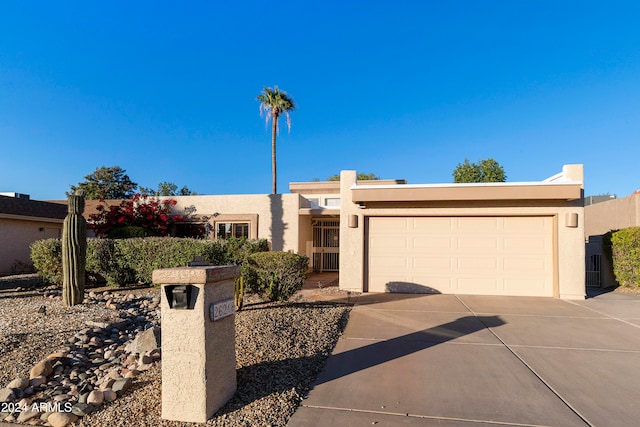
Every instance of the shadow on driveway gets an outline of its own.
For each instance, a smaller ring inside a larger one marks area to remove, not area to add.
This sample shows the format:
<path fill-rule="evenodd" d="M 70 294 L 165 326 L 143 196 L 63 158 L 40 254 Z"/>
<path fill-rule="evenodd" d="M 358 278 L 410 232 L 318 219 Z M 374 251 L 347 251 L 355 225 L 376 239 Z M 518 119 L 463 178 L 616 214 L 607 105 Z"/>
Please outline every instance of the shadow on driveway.
<path fill-rule="evenodd" d="M 506 323 L 498 316 L 464 316 L 454 321 L 398 337 L 380 341 L 361 347 L 332 355 L 329 361 L 330 365 L 323 372 L 315 383 L 315 386 L 335 380 L 340 378 L 429 348 L 487 328 L 498 327 Z"/>

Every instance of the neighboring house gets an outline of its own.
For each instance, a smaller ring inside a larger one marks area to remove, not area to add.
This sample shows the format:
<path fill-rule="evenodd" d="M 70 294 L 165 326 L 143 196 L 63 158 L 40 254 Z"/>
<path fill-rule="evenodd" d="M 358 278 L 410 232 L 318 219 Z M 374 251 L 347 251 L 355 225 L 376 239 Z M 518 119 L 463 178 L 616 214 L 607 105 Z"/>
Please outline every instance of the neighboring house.
<path fill-rule="evenodd" d="M 340 289 L 368 292 L 424 292 L 492 295 L 522 295 L 581 299 L 585 297 L 585 265 L 583 183 L 583 165 L 565 165 L 561 173 L 540 182 L 461 184 L 407 184 L 403 181 L 356 181 L 356 171 L 343 171 L 339 182 L 290 183 L 290 194 L 254 195 L 177 196 L 175 210 L 180 213 L 187 208 L 195 208 L 195 220 L 206 223 L 212 237 L 239 236 L 268 239 L 273 250 L 293 251 L 309 256 L 316 271 L 340 271 Z"/>
<path fill-rule="evenodd" d="M 640 226 L 640 190 L 636 190 L 632 195 L 622 198 L 614 198 L 607 201 L 585 206 L 585 231 L 587 276 L 587 286 L 602 287 L 608 287 L 617 286 L 610 263 L 603 250 L 603 235 L 612 230 L 617 230 L 630 227 Z"/>
<path fill-rule="evenodd" d="M 5 275 L 23 272 L 32 265 L 30 258 L 30 245 L 35 241 L 48 238 L 59 238 L 62 232 L 63 222 L 67 212 L 67 206 L 62 204 L 31 200 L 28 196 L 15 193 L 3 193 L 0 197 L 0 275 Z"/>

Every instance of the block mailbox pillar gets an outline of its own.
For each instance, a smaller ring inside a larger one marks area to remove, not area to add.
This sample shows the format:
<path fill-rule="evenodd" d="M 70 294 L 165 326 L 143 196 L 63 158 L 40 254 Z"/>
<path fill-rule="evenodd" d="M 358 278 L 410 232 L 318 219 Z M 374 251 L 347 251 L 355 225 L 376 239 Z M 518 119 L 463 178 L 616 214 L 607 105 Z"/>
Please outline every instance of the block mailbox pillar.
<path fill-rule="evenodd" d="M 237 388 L 236 371 L 235 334 L 234 279 L 240 275 L 239 266 L 200 266 L 154 270 L 152 283 L 161 285 L 161 334 L 162 356 L 162 419 L 188 422 L 205 422 L 233 396 Z"/>

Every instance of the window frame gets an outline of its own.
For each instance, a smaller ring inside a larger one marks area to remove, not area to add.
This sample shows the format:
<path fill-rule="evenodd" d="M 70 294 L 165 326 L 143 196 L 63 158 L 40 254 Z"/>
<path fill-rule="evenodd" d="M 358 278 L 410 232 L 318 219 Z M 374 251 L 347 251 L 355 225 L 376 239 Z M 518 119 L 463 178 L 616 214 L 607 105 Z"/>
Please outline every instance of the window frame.
<path fill-rule="evenodd" d="M 249 229 L 248 232 L 248 238 L 253 240 L 258 239 L 258 214 L 213 214 L 210 218 L 208 222 L 211 226 L 209 236 L 211 239 L 215 239 L 219 238 L 218 233 L 218 224 L 248 224 Z"/>

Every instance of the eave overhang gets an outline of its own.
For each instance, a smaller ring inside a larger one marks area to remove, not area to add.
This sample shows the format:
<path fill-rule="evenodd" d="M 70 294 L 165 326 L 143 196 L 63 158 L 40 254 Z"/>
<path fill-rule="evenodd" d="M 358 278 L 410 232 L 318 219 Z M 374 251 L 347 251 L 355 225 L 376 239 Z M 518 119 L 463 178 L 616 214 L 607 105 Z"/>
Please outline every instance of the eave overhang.
<path fill-rule="evenodd" d="M 582 182 L 543 183 L 496 183 L 474 184 L 443 184 L 387 186 L 360 186 L 356 185 L 351 187 L 353 203 L 382 202 L 458 201 L 479 201 L 554 200 L 570 201 L 582 199 L 583 195 Z"/>
<path fill-rule="evenodd" d="M 333 217 L 340 216 L 340 208 L 323 208 L 319 207 L 317 208 L 299 208 L 299 215 L 311 216 L 315 217 L 324 216 L 328 216 Z"/>

